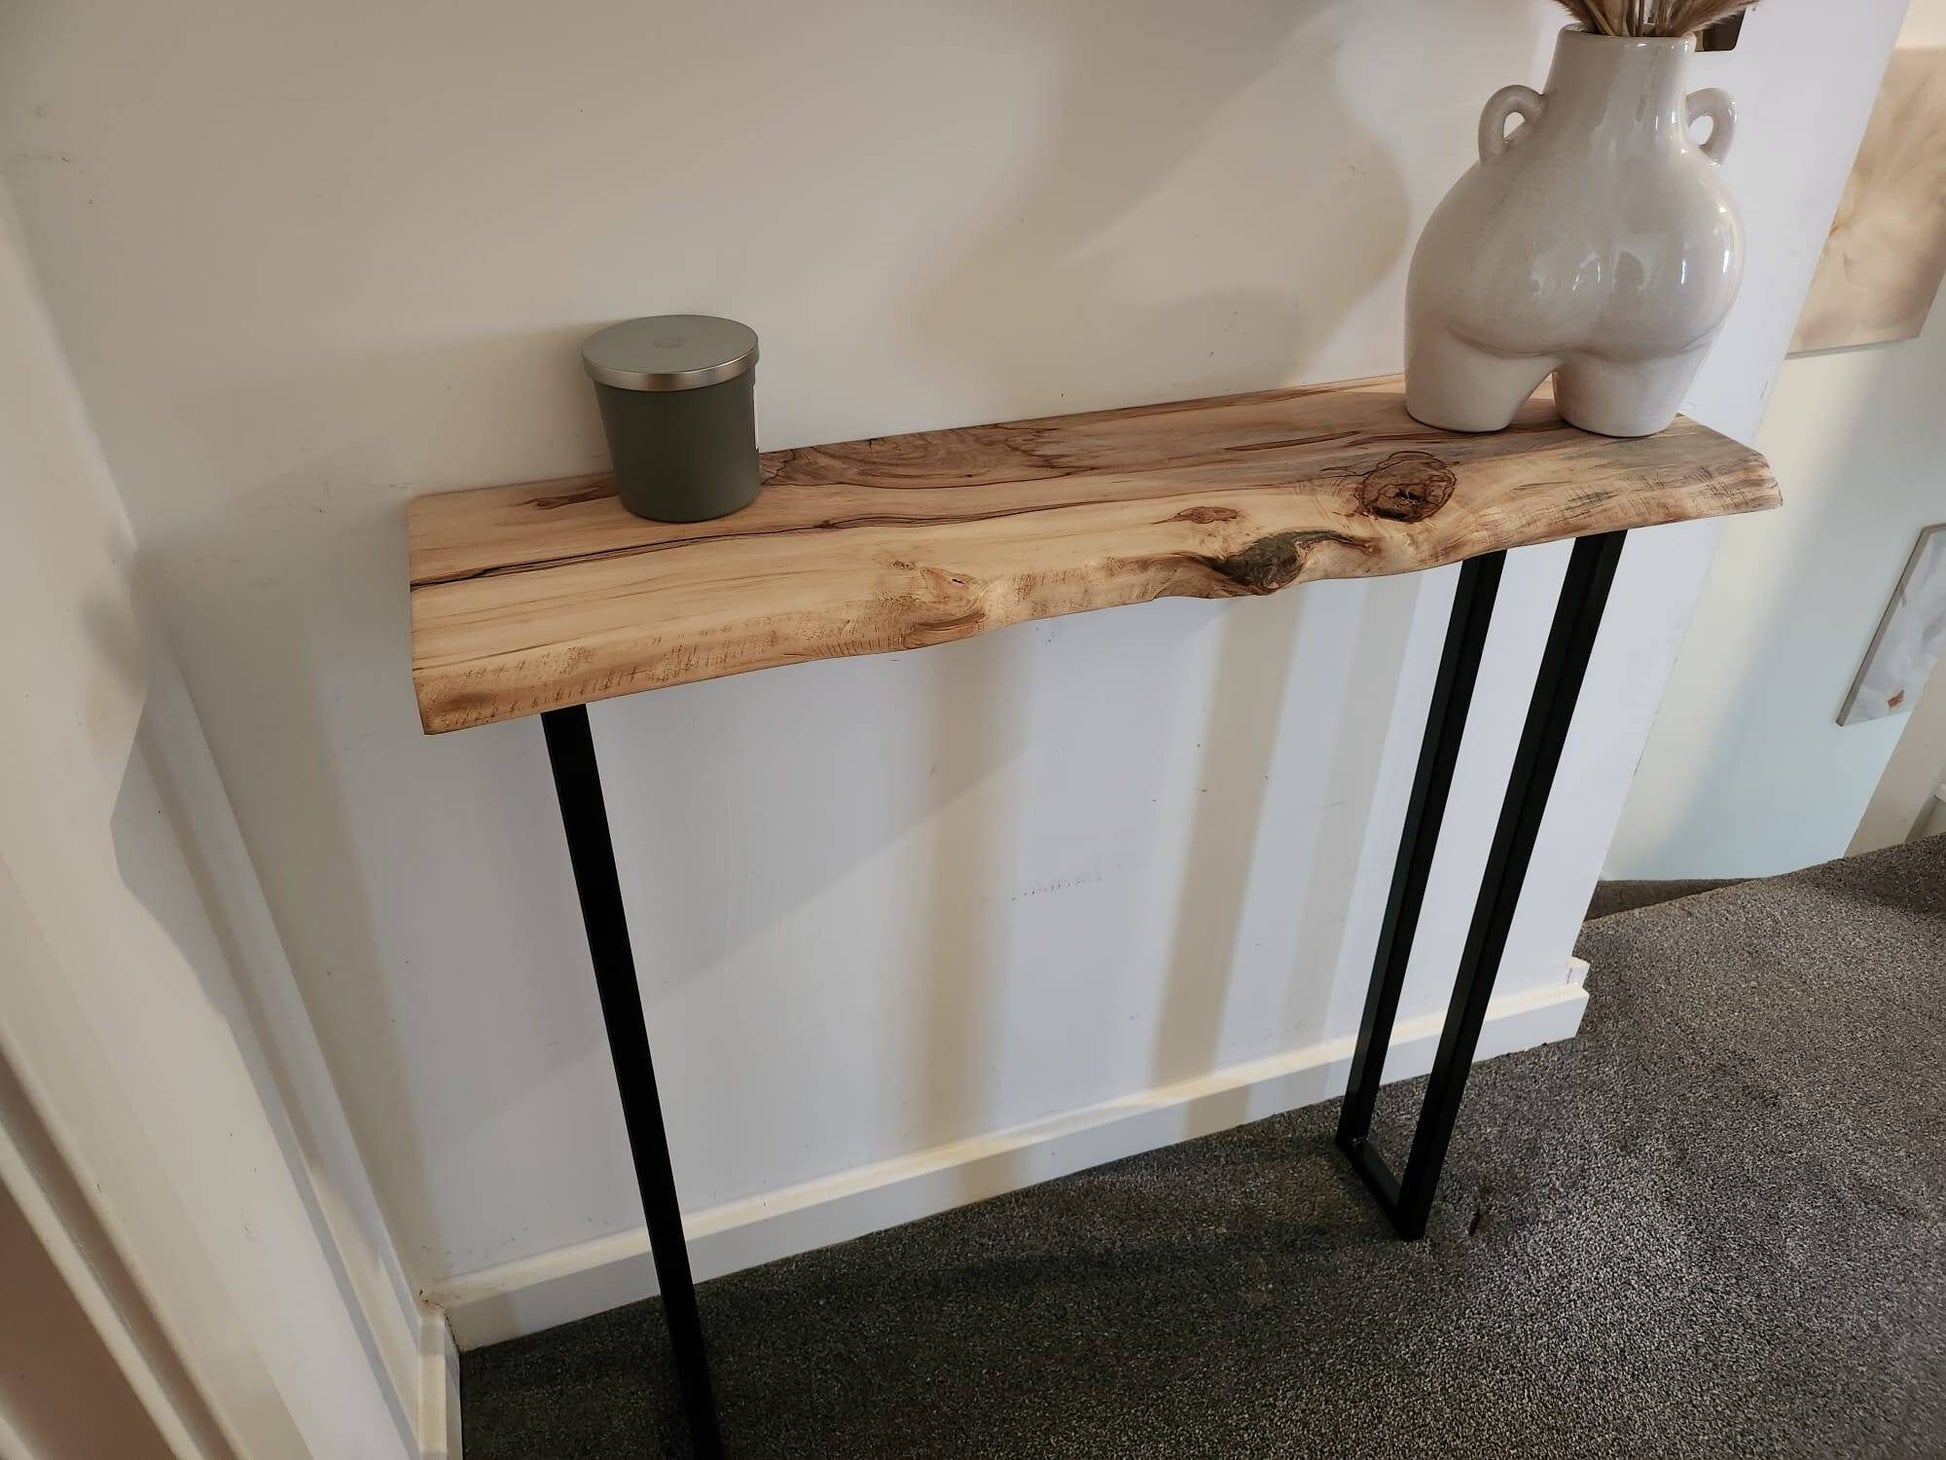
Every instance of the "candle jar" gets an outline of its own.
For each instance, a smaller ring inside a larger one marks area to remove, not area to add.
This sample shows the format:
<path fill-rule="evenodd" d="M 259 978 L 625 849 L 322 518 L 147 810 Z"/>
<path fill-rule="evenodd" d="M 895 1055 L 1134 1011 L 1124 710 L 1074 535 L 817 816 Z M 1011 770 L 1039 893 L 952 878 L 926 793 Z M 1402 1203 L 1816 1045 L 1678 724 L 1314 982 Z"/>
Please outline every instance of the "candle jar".
<path fill-rule="evenodd" d="M 760 485 L 754 409 L 754 368 L 758 355 L 757 335 L 746 326 L 726 319 L 697 315 L 670 315 L 629 320 L 599 331 L 584 343 L 582 361 L 596 389 L 619 496 L 625 508 L 639 516 L 663 522 L 696 522 L 727 516 L 750 504 Z"/>

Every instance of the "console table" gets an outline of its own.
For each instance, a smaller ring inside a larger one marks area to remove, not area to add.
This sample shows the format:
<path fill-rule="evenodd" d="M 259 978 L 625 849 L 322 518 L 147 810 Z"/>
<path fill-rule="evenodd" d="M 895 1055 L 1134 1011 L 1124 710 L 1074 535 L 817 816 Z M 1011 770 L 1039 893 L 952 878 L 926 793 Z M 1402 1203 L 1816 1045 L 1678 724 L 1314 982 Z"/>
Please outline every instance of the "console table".
<path fill-rule="evenodd" d="M 1402 1236 L 1422 1237 L 1507 936 L 1626 533 L 1635 528 L 1772 508 L 1779 492 L 1762 456 L 1685 418 L 1657 437 L 1614 441 L 1562 425 L 1543 393 L 1501 434 L 1463 437 L 1422 427 L 1405 414 L 1400 381 L 1386 378 L 768 452 L 761 497 L 735 516 L 699 524 L 658 524 L 627 514 L 604 476 L 422 496 L 409 510 L 412 673 L 424 729 L 435 734 L 537 713 L 541 716 L 691 1437 L 699 1455 L 721 1452 L 716 1410 L 586 706 L 605 698 L 807 660 L 925 647 L 1029 620 L 1174 596 L 1217 598 L 1268 594 L 1308 580 L 1407 573 L 1463 560 L 1336 1139 Z M 1411 1150 L 1397 1175 L 1368 1139 L 1380 1078 L 1507 549 L 1577 538 L 1538 675 Z"/>

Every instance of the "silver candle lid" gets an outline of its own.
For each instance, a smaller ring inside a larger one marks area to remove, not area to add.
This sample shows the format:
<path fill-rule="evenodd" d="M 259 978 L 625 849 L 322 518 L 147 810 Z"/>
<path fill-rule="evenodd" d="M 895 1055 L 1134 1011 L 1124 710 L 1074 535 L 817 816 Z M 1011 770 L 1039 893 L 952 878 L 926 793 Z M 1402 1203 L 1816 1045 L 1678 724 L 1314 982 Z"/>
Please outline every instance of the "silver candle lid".
<path fill-rule="evenodd" d="M 743 375 L 758 359 L 758 336 L 747 326 L 727 319 L 700 315 L 668 315 L 627 320 L 598 331 L 585 342 L 582 353 L 586 371 L 597 383 L 633 391 L 677 391 L 712 385 Z"/>

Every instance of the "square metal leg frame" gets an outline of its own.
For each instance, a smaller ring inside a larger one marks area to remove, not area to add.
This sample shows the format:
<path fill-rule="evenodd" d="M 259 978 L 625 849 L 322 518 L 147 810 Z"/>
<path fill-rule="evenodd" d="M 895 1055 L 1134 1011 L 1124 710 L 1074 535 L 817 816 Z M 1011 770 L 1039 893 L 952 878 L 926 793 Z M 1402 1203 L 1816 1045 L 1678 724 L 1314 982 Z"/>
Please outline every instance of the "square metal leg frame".
<path fill-rule="evenodd" d="M 1504 553 L 1469 560 L 1462 569 L 1418 764 L 1336 1139 L 1403 1238 L 1423 1236 L 1528 866 L 1626 536 L 1617 532 L 1576 541 L 1532 696 L 1404 1174 L 1394 1174 L 1370 1140 L 1370 1128 L 1410 955 L 1504 562 Z"/>

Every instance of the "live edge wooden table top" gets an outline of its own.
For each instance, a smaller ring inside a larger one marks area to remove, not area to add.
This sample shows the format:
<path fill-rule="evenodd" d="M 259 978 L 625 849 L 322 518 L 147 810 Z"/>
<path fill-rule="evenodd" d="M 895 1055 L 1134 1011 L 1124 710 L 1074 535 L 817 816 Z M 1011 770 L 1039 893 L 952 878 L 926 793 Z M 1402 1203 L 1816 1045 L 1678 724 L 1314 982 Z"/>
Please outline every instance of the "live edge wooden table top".
<path fill-rule="evenodd" d="M 1775 507 L 1777 484 L 1760 454 L 1684 418 L 1657 437 L 1617 441 L 1564 426 L 1543 393 L 1505 433 L 1470 437 L 1430 430 L 1405 414 L 1400 381 L 1385 378 L 767 452 L 762 495 L 730 518 L 689 525 L 650 523 L 624 511 L 604 476 L 419 496 L 409 511 L 413 675 L 423 726 L 432 734 L 775 665 L 933 645 L 1023 621 L 1174 596 L 1216 598 L 1269 593 L 1303 581 L 1409 572 L 1520 545 Z"/>

